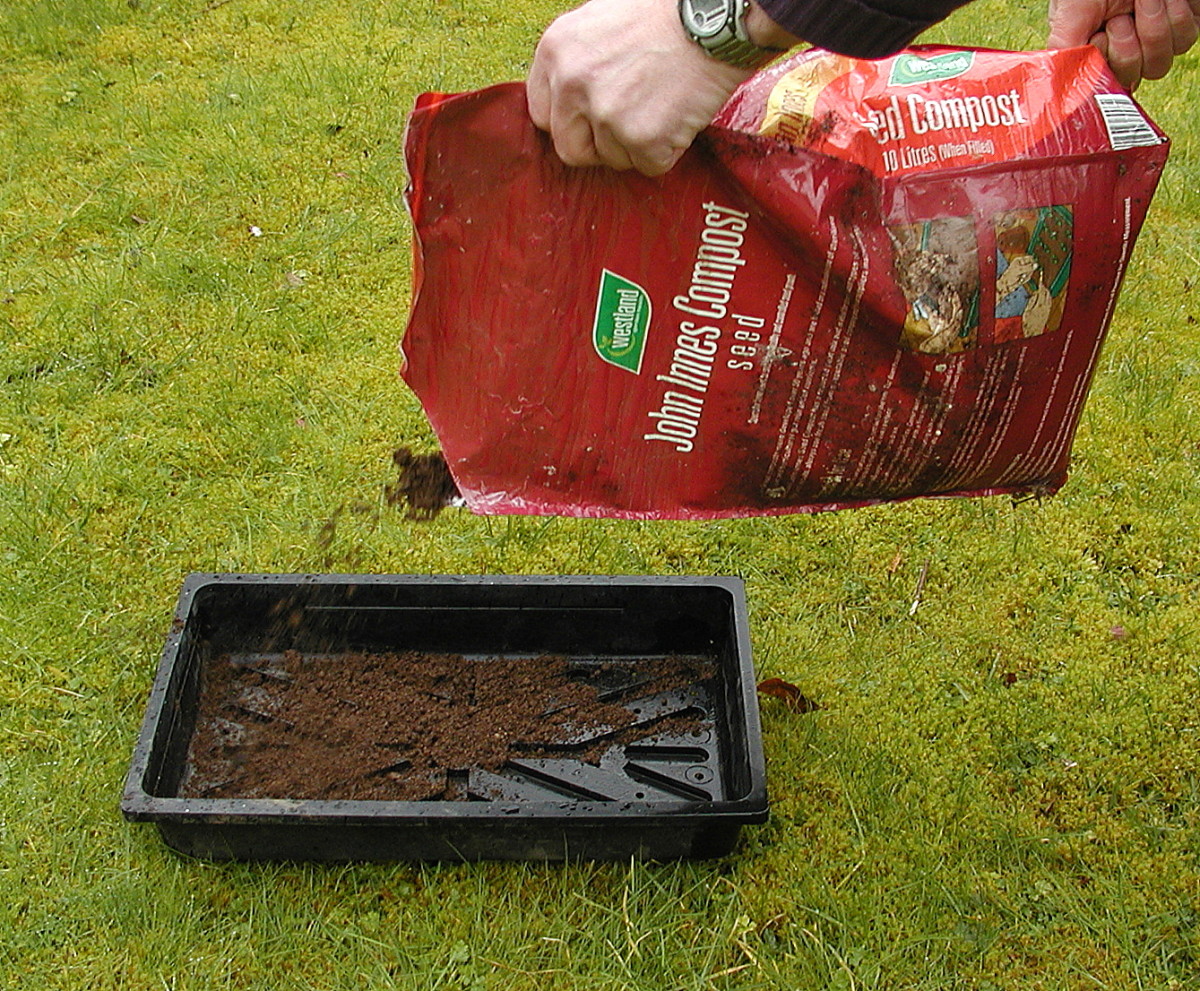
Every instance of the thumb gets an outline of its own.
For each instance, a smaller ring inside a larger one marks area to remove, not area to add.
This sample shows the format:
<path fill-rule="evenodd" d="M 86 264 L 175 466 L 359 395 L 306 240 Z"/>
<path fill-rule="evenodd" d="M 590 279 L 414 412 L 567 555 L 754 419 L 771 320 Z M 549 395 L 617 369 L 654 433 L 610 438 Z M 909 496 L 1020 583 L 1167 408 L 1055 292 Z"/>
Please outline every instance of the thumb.
<path fill-rule="evenodd" d="M 1051 0 L 1048 14 L 1049 30 L 1047 48 L 1058 49 L 1086 45 L 1098 30 L 1102 29 L 1109 14 L 1109 3 L 1105 0 Z"/>

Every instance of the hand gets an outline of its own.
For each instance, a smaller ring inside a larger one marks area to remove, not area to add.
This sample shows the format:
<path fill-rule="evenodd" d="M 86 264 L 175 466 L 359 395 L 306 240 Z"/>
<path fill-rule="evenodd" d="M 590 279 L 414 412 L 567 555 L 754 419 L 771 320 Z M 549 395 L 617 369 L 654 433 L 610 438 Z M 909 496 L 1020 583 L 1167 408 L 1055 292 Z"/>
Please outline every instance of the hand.
<path fill-rule="evenodd" d="M 1171 67 L 1174 57 L 1188 51 L 1200 35 L 1200 0 L 1051 0 L 1049 15 L 1050 31 L 1047 47 L 1062 48 L 1091 43 L 1104 54 L 1119 81 L 1132 92 L 1143 79 L 1162 78 Z"/>
<path fill-rule="evenodd" d="M 750 72 L 721 62 L 708 55 L 683 32 L 675 0 L 593 0 L 555 20 L 545 32 L 537 48 L 527 81 L 528 108 L 535 125 L 551 134 L 556 152 L 568 166 L 605 165 L 618 169 L 633 168 L 651 177 L 667 172 Z"/>
<path fill-rule="evenodd" d="M 1014 291 L 1032 277 L 1039 267 L 1033 256 L 1025 255 L 1020 255 L 1011 259 L 1004 273 L 997 279 L 996 288 L 996 298 L 1001 299 Z"/>

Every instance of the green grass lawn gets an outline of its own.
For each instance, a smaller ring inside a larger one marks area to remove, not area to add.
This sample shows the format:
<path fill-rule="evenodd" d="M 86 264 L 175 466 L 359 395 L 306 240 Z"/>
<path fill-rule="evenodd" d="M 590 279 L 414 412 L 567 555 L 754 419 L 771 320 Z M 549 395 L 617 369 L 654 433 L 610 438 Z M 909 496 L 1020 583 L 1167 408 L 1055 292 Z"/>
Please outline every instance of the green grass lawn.
<path fill-rule="evenodd" d="M 557 9 L 551 2 L 259 0 L 4 0 L 0 5 L 0 813 L 0 986 L 7 988 L 486 989 L 1180 989 L 1200 987 L 1200 427 L 1200 147 L 1198 55 L 1138 94 L 1175 145 L 1138 249 L 1077 439 L 1072 480 L 1050 501 L 929 501 L 817 516 L 686 524 L 471 516 L 453 509 L 431 523 L 410 522 L 383 501 L 394 447 L 434 448 L 427 424 L 396 372 L 411 269 L 401 144 L 405 115 L 420 90 L 464 90 L 522 76 L 538 34 Z M 118 795 L 180 581 L 188 571 L 738 574 L 747 582 L 757 669 L 798 684 L 821 710 L 800 716 L 767 698 L 763 715 L 774 814 L 726 862 L 677 864 L 253 866 L 189 862 L 166 851 L 153 829 L 120 820 Z M 996 47 L 1037 47 L 1042 6 L 982 0 L 928 38 Z"/>

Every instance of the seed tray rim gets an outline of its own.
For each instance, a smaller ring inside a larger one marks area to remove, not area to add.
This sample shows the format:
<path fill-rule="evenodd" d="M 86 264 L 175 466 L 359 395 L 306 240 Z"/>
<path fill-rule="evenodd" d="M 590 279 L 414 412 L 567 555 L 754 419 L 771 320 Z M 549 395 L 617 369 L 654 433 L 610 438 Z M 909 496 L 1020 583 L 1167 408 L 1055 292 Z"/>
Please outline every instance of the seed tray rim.
<path fill-rule="evenodd" d="M 573 823 L 602 822 L 614 818 L 626 819 L 636 813 L 639 822 L 673 821 L 682 816 L 701 815 L 705 818 L 758 824 L 767 820 L 767 808 L 758 806 L 765 797 L 765 790 L 738 799 L 725 801 L 627 802 L 601 802 L 567 801 L 563 803 L 521 801 L 445 801 L 238 799 L 191 799 L 149 796 L 139 789 L 134 793 L 126 792 L 121 806 L 129 821 L 155 821 L 168 818 L 173 822 L 274 822 L 369 823 L 385 817 L 402 818 L 406 824 L 452 819 L 458 822 L 571 818 Z"/>

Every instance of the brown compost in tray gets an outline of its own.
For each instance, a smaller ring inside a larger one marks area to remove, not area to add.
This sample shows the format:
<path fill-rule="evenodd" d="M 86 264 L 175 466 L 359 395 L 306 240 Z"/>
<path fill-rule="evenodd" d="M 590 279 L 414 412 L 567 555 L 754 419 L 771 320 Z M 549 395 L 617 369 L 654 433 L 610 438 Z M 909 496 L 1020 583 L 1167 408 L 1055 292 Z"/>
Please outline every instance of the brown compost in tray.
<path fill-rule="evenodd" d="M 643 719 L 621 699 L 657 697 L 687 689 L 716 675 L 713 664 L 689 658 L 649 658 L 633 664 L 580 664 L 565 656 L 469 659 L 461 655 L 413 651 L 320 656 L 291 650 L 241 663 L 224 654 L 206 672 L 200 692 L 196 725 L 180 790 L 182 797 L 387 800 L 400 801 L 463 800 L 486 798 L 491 774 L 536 758 L 568 759 L 598 766 L 621 749 L 670 733 L 675 738 L 702 733 L 702 720 L 694 708 L 658 706 Z"/>

